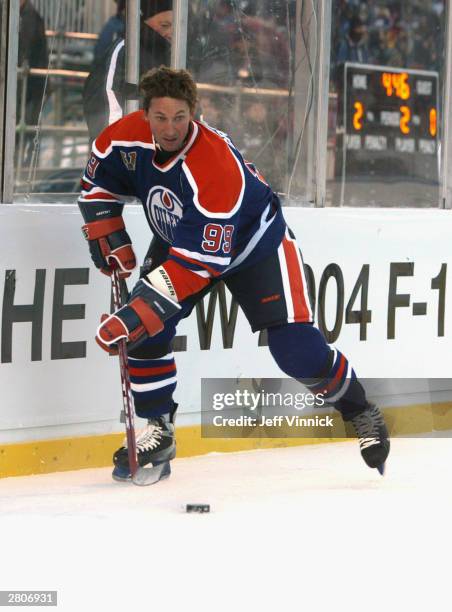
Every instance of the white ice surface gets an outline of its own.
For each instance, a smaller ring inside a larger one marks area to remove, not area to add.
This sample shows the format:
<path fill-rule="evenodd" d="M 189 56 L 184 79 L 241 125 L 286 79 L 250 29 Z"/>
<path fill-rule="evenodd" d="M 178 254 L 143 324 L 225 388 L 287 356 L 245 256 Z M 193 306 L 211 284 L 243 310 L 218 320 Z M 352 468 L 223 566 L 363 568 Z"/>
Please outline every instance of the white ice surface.
<path fill-rule="evenodd" d="M 108 468 L 0 480 L 0 590 L 21 589 L 58 590 L 58 611 L 93 611 L 97 610 L 179 612 L 229 611 L 384 612 L 419 610 L 437 612 L 452 610 L 452 441 L 448 438 L 394 440 L 385 478 L 367 468 L 359 457 L 356 442 L 236 453 L 174 460 L 171 479 L 145 488 L 112 482 Z M 182 507 L 191 502 L 210 503 L 211 514 L 187 515 Z"/>

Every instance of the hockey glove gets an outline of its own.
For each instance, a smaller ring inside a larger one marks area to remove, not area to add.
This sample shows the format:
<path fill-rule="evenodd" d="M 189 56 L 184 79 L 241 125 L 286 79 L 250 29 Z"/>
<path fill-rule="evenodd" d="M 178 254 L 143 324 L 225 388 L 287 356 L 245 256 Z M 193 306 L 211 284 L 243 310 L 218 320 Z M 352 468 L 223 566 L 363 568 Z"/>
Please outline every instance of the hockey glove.
<path fill-rule="evenodd" d="M 96 342 L 105 350 L 110 353 L 115 349 L 118 340 L 125 338 L 129 344 L 129 348 L 134 348 L 149 337 L 154 336 L 163 330 L 165 321 L 176 314 L 181 308 L 181 306 L 157 290 L 146 279 L 141 279 L 135 286 L 127 304 L 109 316 L 102 318 L 96 334 Z"/>
<path fill-rule="evenodd" d="M 113 267 L 117 266 L 120 272 L 120 277 L 127 278 L 136 266 L 136 259 L 129 234 L 126 232 L 124 222 L 121 216 L 89 222 L 82 227 L 85 237 L 88 241 L 91 257 L 95 265 L 105 274 L 110 275 Z"/>

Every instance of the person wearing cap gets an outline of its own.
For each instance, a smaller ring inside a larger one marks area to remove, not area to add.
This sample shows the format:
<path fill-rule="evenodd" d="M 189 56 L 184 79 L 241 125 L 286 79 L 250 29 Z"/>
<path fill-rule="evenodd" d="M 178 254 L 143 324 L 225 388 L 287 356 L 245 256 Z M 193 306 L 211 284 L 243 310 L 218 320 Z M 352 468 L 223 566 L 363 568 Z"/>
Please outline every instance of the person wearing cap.
<path fill-rule="evenodd" d="M 125 38 L 121 37 L 114 41 L 108 51 L 95 58 L 89 75 L 85 83 L 83 94 L 83 107 L 91 141 L 95 139 L 100 132 L 107 126 L 121 118 L 125 113 L 126 100 L 130 97 L 134 99 L 138 97 L 137 89 L 127 85 L 125 55 Z M 170 64 L 172 29 L 172 0 L 141 0 L 140 8 L 141 12 L 140 45 L 139 70 L 141 74 L 154 67 Z"/>

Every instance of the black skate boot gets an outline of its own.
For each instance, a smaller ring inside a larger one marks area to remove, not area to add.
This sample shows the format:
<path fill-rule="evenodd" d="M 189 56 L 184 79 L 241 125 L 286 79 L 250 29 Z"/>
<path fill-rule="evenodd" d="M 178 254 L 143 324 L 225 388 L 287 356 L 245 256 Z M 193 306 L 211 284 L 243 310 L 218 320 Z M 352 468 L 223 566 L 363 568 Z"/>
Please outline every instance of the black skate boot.
<path fill-rule="evenodd" d="M 173 419 L 169 420 L 163 416 L 150 419 L 146 428 L 137 435 L 136 442 L 138 464 L 142 467 L 149 466 L 147 467 L 156 466 L 165 463 L 159 479 L 167 478 L 171 472 L 169 461 L 175 457 L 176 453 L 176 448 Z M 112 475 L 113 479 L 120 481 L 126 481 L 131 479 L 131 475 L 128 458 L 127 443 L 126 439 L 124 445 L 115 452 L 113 456 L 114 469 Z"/>
<path fill-rule="evenodd" d="M 386 426 L 382 415 L 378 407 L 373 404 L 368 404 L 367 409 L 348 420 L 350 421 L 359 439 L 360 450 L 365 463 L 372 468 L 377 468 L 380 474 L 384 475 L 384 466 L 390 450 L 390 443 Z"/>

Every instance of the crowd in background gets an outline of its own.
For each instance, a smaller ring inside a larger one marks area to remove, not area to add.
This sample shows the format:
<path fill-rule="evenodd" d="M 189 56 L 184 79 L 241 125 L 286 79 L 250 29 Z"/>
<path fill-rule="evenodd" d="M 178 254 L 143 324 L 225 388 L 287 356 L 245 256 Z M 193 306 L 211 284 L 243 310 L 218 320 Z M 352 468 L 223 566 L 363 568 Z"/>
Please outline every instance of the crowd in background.
<path fill-rule="evenodd" d="M 229 133 L 236 143 L 258 166 L 277 190 L 283 190 L 291 164 L 293 110 L 289 95 L 243 94 L 243 89 L 293 91 L 297 63 L 295 58 L 296 36 L 296 0 L 190 0 L 189 5 L 187 65 L 200 85 L 200 114 L 204 120 Z M 344 61 L 351 61 L 399 67 L 416 68 L 441 71 L 444 53 L 444 24 L 445 0 L 378 0 L 364 2 L 360 0 L 333 0 L 331 54 L 331 77 L 330 88 L 333 92 L 341 81 Z M 112 0 L 115 12 L 102 29 L 97 45 L 92 47 L 92 59 L 100 58 L 116 40 L 124 35 L 125 0 Z M 305 36 L 313 32 L 312 3 L 304 2 L 300 5 L 305 14 L 301 16 L 308 24 Z M 235 87 L 235 92 L 217 91 L 216 86 Z M 63 110 L 70 105 L 60 104 Z M 75 108 L 82 107 L 79 100 Z M 47 66 L 47 59 L 41 63 Z M 303 61 L 308 61 L 305 53 Z"/>
<path fill-rule="evenodd" d="M 394 1 L 388 0 L 369 2 L 358 0 L 340 0 L 336 18 L 333 23 L 332 48 L 332 66 L 337 80 L 342 64 L 347 61 L 383 65 L 388 66 L 440 71 L 443 63 L 444 43 L 444 24 L 445 0 L 437 0 L 426 2 L 422 0 Z"/>

